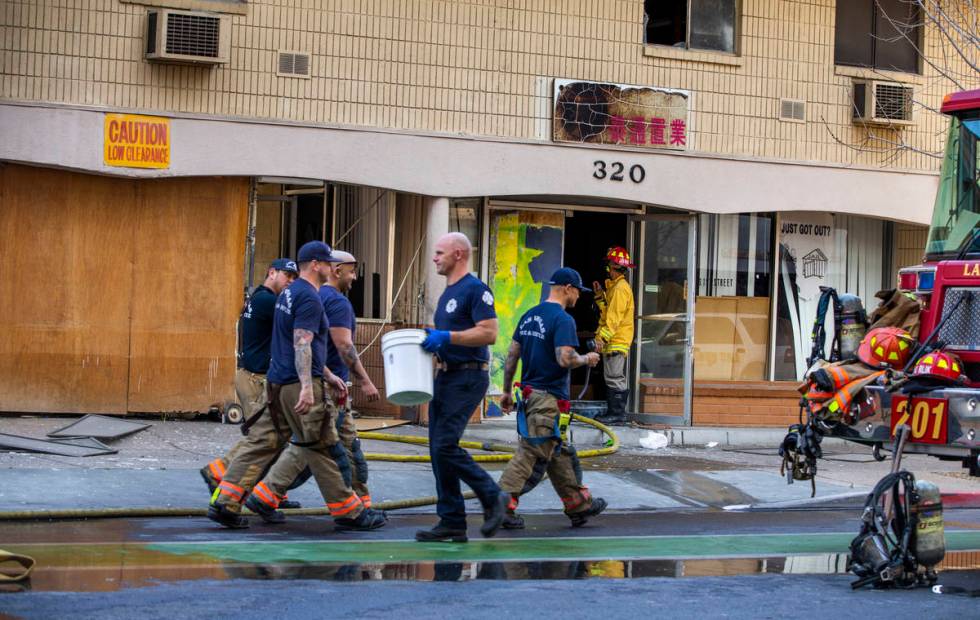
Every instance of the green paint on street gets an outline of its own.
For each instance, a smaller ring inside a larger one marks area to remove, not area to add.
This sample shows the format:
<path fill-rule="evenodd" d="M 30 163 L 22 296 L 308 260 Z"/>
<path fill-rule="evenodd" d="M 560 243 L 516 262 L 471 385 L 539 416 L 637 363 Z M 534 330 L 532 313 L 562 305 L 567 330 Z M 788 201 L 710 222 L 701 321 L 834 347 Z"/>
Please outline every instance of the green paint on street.
<path fill-rule="evenodd" d="M 466 544 L 428 543 L 400 540 L 344 542 L 314 541 L 220 543 L 157 543 L 146 545 L 145 550 L 216 560 L 250 563 L 309 562 L 314 563 L 341 562 L 505 561 L 558 560 L 562 559 L 605 560 L 771 556 L 835 553 L 846 553 L 854 534 L 847 533 L 815 533 L 817 534 L 624 537 L 539 538 L 476 540 Z M 949 551 L 980 549 L 980 531 L 946 532 L 946 544 Z"/>

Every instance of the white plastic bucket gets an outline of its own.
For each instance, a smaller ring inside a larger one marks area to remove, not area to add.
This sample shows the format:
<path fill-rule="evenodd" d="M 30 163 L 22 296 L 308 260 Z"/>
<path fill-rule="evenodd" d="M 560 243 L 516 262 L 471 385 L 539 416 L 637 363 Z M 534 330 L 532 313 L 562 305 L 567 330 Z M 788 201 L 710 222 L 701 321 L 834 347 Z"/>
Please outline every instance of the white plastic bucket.
<path fill-rule="evenodd" d="M 427 336 L 423 329 L 401 329 L 384 334 L 381 339 L 381 346 L 384 368 L 386 395 L 387 400 L 395 405 L 406 406 L 418 405 L 431 401 L 433 394 L 433 371 L 432 354 L 427 352 L 420 346 Z"/>

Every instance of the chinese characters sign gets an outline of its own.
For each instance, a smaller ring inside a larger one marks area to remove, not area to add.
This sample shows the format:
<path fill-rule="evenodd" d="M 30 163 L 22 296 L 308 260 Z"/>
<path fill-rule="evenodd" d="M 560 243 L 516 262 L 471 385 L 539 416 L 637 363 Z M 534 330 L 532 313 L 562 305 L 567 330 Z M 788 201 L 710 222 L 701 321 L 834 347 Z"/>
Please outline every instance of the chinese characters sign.
<path fill-rule="evenodd" d="M 171 139 L 169 119 L 160 117 L 117 114 L 106 114 L 104 124 L 104 160 L 106 165 L 120 167 L 149 168 L 168 168 L 170 164 L 170 153 Z"/>
<path fill-rule="evenodd" d="M 652 148 L 687 149 L 689 141 L 689 94 L 683 91 L 634 86 L 563 80 L 555 79 L 554 87 L 553 140 L 563 142 L 606 144 L 619 144 Z"/>

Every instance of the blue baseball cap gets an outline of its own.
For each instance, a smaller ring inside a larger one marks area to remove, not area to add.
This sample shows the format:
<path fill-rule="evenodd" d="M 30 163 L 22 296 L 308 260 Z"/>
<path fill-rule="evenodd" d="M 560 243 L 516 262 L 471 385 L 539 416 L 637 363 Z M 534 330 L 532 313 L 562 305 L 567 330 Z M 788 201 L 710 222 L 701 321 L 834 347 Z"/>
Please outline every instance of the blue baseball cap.
<path fill-rule="evenodd" d="M 323 262 L 336 262 L 336 257 L 333 256 L 331 247 L 327 244 L 321 241 L 310 241 L 302 246 L 299 250 L 297 256 L 297 262 L 301 263 L 315 260 Z"/>
<path fill-rule="evenodd" d="M 580 274 L 574 269 L 566 267 L 562 267 L 553 273 L 549 282 L 550 285 L 572 285 L 584 292 L 591 292 L 591 289 L 584 287 Z"/>
<path fill-rule="evenodd" d="M 291 272 L 296 275 L 299 274 L 297 264 L 293 260 L 286 258 L 279 258 L 272 261 L 270 267 L 279 271 Z"/>

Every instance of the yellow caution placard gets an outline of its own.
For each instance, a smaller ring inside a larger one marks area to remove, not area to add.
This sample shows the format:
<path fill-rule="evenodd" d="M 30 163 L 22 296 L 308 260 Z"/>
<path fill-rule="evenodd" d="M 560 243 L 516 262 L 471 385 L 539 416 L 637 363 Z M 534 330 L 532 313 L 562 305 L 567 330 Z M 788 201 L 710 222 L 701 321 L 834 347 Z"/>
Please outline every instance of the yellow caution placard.
<path fill-rule="evenodd" d="M 104 129 L 104 161 L 108 166 L 143 168 L 168 168 L 170 164 L 171 142 L 170 119 L 162 117 L 116 114 L 106 114 Z"/>

